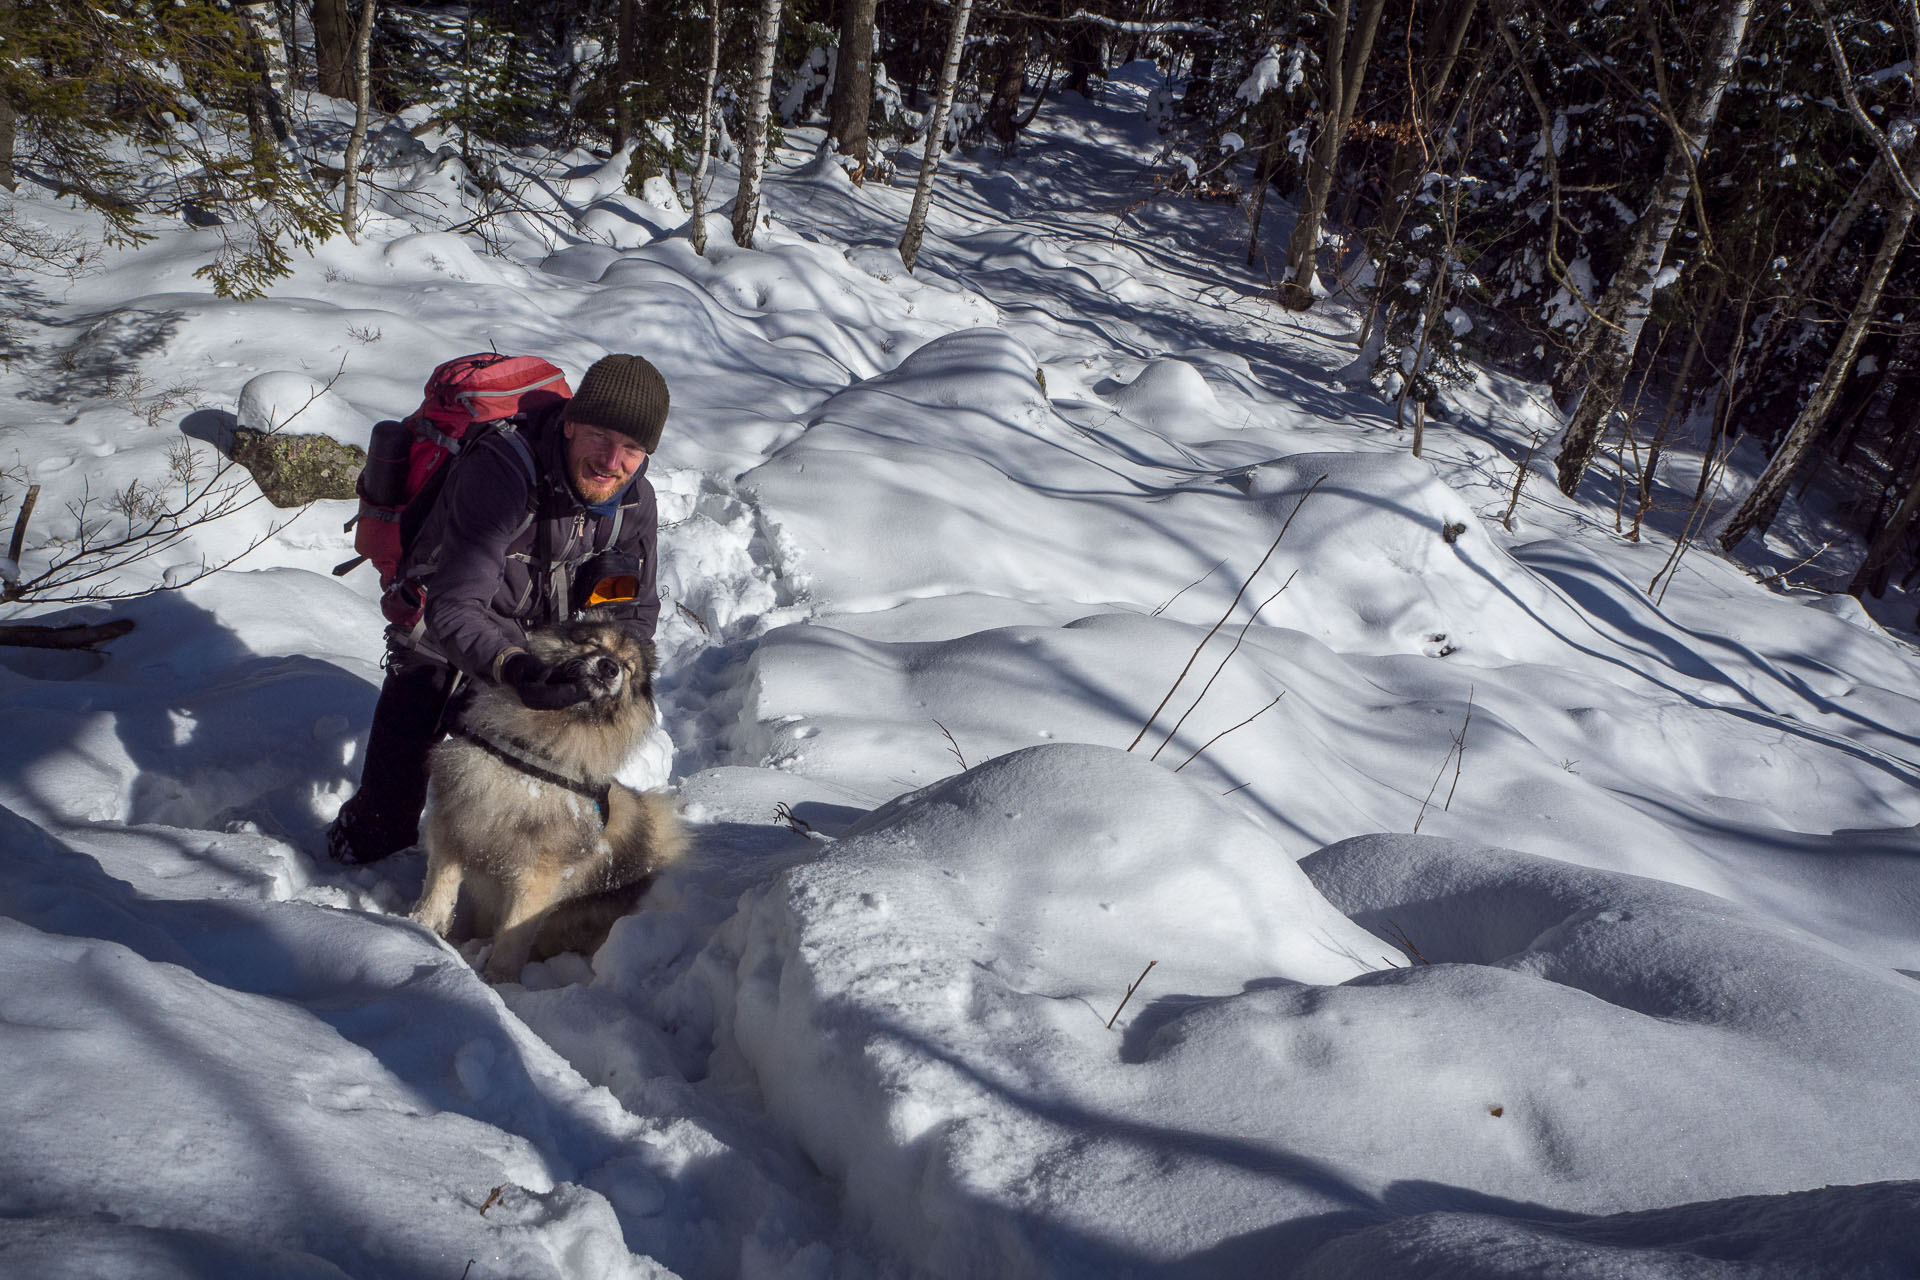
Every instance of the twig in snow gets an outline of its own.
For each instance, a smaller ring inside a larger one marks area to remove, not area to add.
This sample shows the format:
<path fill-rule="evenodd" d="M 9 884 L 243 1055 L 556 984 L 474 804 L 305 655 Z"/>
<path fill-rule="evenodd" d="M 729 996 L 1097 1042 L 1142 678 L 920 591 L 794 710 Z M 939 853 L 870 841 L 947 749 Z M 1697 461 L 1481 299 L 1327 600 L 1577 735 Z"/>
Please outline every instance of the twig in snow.
<path fill-rule="evenodd" d="M 1127 749 L 1128 753 L 1138 745 L 1194 665 L 1201 651 L 1226 622 L 1252 582 L 1271 557 L 1306 501 L 1329 476 L 1324 473 L 1308 487 L 1261 560 L 1243 583 L 1223 614 L 1197 646 L 1174 682 Z"/>
<path fill-rule="evenodd" d="M 1413 958 L 1418 964 L 1425 965 L 1431 963 L 1411 940 L 1405 930 L 1396 922 L 1389 920 L 1385 922 L 1386 928 L 1380 931 L 1385 937 Z"/>
<path fill-rule="evenodd" d="M 776 819 L 788 826 L 790 830 L 803 836 L 811 836 L 814 831 L 813 825 L 797 815 L 786 801 L 777 802 L 774 812 Z"/>
<path fill-rule="evenodd" d="M 24 539 L 27 527 L 41 491 L 41 484 L 32 484 L 28 489 L 22 501 L 11 536 L 7 558 L 18 565 L 23 553 Z"/>
<path fill-rule="evenodd" d="M 1216 734 L 1173 769 L 1175 773 L 1180 771 L 1221 738 L 1254 720 L 1277 704 L 1285 695 L 1285 690 L 1265 706 L 1244 720 Z"/>
<path fill-rule="evenodd" d="M 695 625 L 699 627 L 703 634 L 712 635 L 711 630 L 707 623 L 694 611 L 688 607 L 684 603 L 676 602 L 676 609 L 681 613 L 686 615 Z"/>
<path fill-rule="evenodd" d="M 1227 558 L 1224 557 L 1211 568 L 1204 575 L 1183 587 L 1166 601 L 1151 611 L 1150 616 L 1156 617 L 1160 616 L 1183 595 L 1188 591 L 1204 582 L 1227 563 Z"/>
<path fill-rule="evenodd" d="M 501 1200 L 506 1184 L 501 1184 L 493 1187 L 487 1198 L 479 1208 L 479 1213 L 483 1216 L 497 1203 Z"/>
<path fill-rule="evenodd" d="M 1157 964 L 1157 960 L 1150 960 L 1141 974 L 1127 989 L 1125 995 L 1106 1025 L 1106 1029 L 1110 1030 L 1132 996 L 1142 983 L 1149 972 Z"/>
<path fill-rule="evenodd" d="M 1460 731 L 1453 737 L 1452 744 L 1423 802 L 1412 829 L 1417 834 L 1440 780 L 1445 777 L 1448 764 L 1454 764 L 1454 776 L 1442 811 L 1450 810 L 1450 803 L 1458 783 L 1464 758 L 1464 746 L 1473 708 L 1473 691 L 1470 687 L 1466 714 Z"/>
<path fill-rule="evenodd" d="M 932 722 L 939 728 L 949 743 L 949 750 L 957 759 L 964 772 L 970 768 L 953 736 L 940 721 L 936 719 Z"/>
<path fill-rule="evenodd" d="M 1779 581 L 1784 582 L 1791 573 L 1803 568 L 1832 548 L 1833 542 L 1829 540 L 1811 554 L 1792 565 L 1756 580 L 1758 585 L 1766 585 Z"/>
<path fill-rule="evenodd" d="M 1297 569 L 1282 586 L 1259 604 L 1243 625 L 1227 655 L 1220 662 L 1188 709 L 1181 716 L 1149 759 L 1154 760 L 1177 733 L 1185 721 L 1200 704 L 1228 663 L 1237 651 L 1251 626 L 1265 607 L 1287 588 L 1297 574 Z"/>

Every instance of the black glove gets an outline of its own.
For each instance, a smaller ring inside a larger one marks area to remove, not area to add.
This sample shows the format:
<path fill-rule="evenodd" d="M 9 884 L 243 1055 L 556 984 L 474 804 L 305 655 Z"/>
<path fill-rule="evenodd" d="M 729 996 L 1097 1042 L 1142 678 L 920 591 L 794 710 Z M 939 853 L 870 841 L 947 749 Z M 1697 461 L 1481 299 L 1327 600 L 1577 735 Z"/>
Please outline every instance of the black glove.
<path fill-rule="evenodd" d="M 570 677 L 549 666 L 530 653 L 522 652 L 511 656 L 501 666 L 502 683 L 513 691 L 526 708 L 538 710 L 553 710 L 571 707 L 589 699 L 592 695 L 591 687 L 576 676 Z"/>

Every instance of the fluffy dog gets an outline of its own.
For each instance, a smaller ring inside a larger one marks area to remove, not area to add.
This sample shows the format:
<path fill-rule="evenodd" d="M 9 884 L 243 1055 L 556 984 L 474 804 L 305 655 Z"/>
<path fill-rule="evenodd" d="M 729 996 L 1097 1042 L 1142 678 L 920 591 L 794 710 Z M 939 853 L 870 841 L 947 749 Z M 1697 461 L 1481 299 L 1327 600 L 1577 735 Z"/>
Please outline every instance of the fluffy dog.
<path fill-rule="evenodd" d="M 583 621 L 530 635 L 529 650 L 570 678 L 584 678 L 594 692 L 587 701 L 559 710 L 528 710 L 509 689 L 481 684 L 446 739 L 430 755 L 431 801 L 426 823 L 427 876 L 411 918 L 448 938 L 463 886 L 471 903 L 476 934 L 494 936 L 484 973 L 489 982 L 517 980 L 528 958 L 596 948 L 616 919 L 635 907 L 656 872 L 682 856 L 688 841 L 669 798 L 636 792 L 612 778 L 654 721 L 655 649 L 615 625 Z"/>

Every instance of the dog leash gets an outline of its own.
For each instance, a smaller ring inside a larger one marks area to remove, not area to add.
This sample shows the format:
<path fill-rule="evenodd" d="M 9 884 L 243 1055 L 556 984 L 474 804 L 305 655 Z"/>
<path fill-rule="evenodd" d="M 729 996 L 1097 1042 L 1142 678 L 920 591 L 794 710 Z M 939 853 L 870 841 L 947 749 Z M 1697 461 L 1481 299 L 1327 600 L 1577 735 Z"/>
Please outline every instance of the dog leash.
<path fill-rule="evenodd" d="M 593 801 L 597 808 L 603 829 L 610 823 L 611 783 L 599 785 L 559 773 L 539 763 L 539 754 L 533 746 L 505 734 L 499 742 L 476 732 L 457 722 L 448 731 L 451 736 L 473 744 L 510 767 L 536 779 L 562 788 Z"/>

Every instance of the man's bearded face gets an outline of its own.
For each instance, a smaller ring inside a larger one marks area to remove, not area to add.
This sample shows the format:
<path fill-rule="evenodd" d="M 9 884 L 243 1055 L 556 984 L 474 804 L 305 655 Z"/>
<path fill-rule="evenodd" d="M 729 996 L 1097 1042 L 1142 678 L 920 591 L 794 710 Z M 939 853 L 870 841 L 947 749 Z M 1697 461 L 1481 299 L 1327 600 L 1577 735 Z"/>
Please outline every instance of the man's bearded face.
<path fill-rule="evenodd" d="M 647 451 L 625 434 L 585 423 L 568 421 L 564 425 L 568 476 L 576 492 L 590 504 L 604 503 L 623 490 L 647 458 Z"/>

